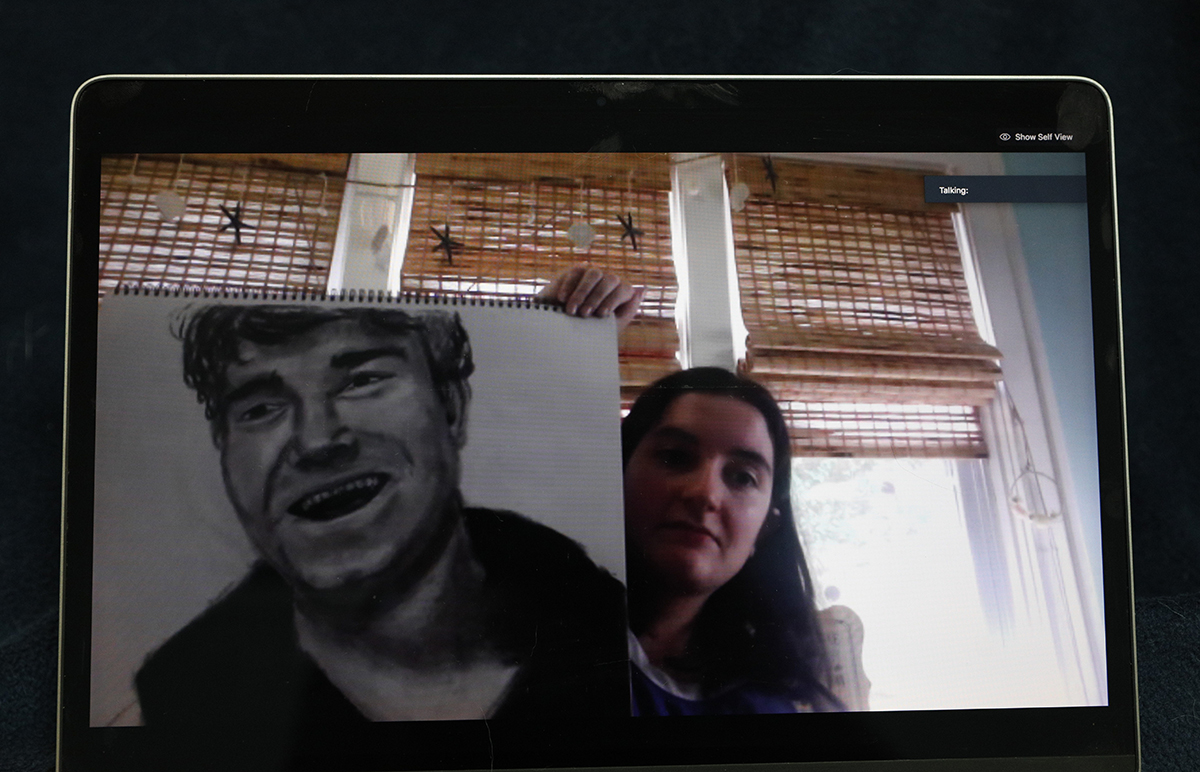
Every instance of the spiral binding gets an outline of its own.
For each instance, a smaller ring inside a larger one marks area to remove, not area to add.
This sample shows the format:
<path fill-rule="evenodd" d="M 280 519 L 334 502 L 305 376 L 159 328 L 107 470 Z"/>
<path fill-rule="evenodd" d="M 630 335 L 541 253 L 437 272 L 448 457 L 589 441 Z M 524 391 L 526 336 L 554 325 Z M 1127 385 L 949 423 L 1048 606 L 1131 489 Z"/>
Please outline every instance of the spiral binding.
<path fill-rule="evenodd" d="M 143 286 L 137 282 L 118 286 L 112 294 L 122 296 L 172 297 L 207 300 L 252 300 L 294 302 L 343 302 L 389 304 L 398 303 L 432 305 L 522 308 L 541 310 L 562 310 L 563 306 L 555 301 L 544 301 L 534 298 L 502 298 L 457 294 L 411 291 L 393 293 L 381 290 L 342 290 L 333 293 L 304 290 L 278 291 L 237 288 L 191 287 L 153 284 Z"/>

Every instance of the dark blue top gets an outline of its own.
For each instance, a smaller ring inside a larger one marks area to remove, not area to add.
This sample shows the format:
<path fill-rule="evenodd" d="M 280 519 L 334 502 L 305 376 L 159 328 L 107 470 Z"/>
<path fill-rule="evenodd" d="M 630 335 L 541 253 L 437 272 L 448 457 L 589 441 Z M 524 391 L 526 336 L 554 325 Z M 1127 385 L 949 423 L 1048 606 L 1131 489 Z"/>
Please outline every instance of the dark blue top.
<path fill-rule="evenodd" d="M 700 699 L 690 699 L 676 694 L 662 687 L 643 672 L 637 664 L 631 663 L 632 715 L 637 716 L 673 716 L 790 713 L 798 712 L 795 702 L 782 696 L 768 693 L 749 685 L 734 687 Z"/>

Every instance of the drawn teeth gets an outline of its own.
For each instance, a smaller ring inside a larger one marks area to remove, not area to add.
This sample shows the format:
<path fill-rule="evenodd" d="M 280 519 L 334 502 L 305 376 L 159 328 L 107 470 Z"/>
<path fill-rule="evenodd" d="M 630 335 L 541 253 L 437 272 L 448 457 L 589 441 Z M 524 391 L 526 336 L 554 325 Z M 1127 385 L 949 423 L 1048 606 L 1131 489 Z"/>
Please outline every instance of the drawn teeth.
<path fill-rule="evenodd" d="M 335 487 L 317 492 L 305 498 L 298 507 L 302 513 L 306 513 L 332 498 L 338 496 L 361 490 L 377 488 L 383 483 L 380 475 L 368 475 L 342 484 Z"/>

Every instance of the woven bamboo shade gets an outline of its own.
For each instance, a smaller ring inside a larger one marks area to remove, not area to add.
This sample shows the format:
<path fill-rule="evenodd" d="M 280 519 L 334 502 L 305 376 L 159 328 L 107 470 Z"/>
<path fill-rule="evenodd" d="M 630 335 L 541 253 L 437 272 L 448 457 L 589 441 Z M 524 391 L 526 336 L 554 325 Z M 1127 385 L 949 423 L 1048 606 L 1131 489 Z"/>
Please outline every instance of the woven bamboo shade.
<path fill-rule="evenodd" d="M 416 160 L 416 180 L 410 233 L 401 276 L 401 290 L 461 294 L 500 299 L 528 299 L 570 266 L 585 262 L 646 288 L 640 316 L 623 331 L 619 344 L 623 403 L 628 404 L 643 386 L 677 368 L 678 339 L 673 317 L 677 286 L 672 256 L 669 206 L 670 168 L 666 154 L 420 154 Z M 586 249 L 578 249 L 567 236 L 572 225 L 590 224 L 596 236 Z M 460 244 L 448 257 L 435 230 Z M 619 219 L 631 217 L 636 234 L 636 250 Z"/>
<path fill-rule="evenodd" d="M 135 283 L 211 289 L 294 290 L 321 291 L 325 289 L 341 205 L 348 155 L 263 155 L 113 156 L 102 158 L 100 234 L 100 292 Z M 172 221 L 163 215 L 163 194 L 173 194 L 183 203 L 182 216 Z M 250 228 L 241 229 L 239 242 L 230 221 L 220 206 L 238 215 Z"/>
<path fill-rule="evenodd" d="M 982 340 L 976 327 L 962 261 L 948 205 L 924 203 L 922 173 L 772 160 L 777 184 L 772 188 L 761 158 L 744 156 L 730 159 L 728 178 L 749 185 L 750 195 L 741 211 L 733 212 L 733 232 L 743 316 L 749 333 L 746 371 L 770 386 L 784 405 L 792 426 L 795 455 L 985 457 L 986 453 L 977 408 L 994 398 L 1000 352 Z"/>
<path fill-rule="evenodd" d="M 779 403 L 792 430 L 794 454 L 806 456 L 969 457 L 987 455 L 977 407 L 967 405 L 920 405 L 873 403 L 804 402 L 785 400 Z"/>

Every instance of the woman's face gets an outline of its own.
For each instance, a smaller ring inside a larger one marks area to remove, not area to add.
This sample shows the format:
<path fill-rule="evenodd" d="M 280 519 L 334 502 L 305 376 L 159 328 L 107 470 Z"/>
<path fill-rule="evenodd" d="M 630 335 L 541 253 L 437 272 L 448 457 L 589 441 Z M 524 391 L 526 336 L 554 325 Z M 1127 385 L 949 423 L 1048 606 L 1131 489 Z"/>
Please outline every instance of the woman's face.
<path fill-rule="evenodd" d="M 734 397 L 698 393 L 681 396 L 671 404 L 661 420 L 638 444 L 626 466 L 624 480 L 626 531 L 642 568 L 661 582 L 667 593 L 708 596 L 732 578 L 746 564 L 770 508 L 773 479 L 773 445 L 764 419 L 758 409 Z"/>

